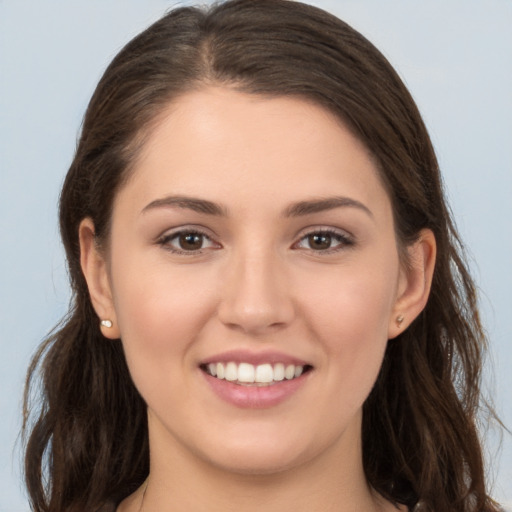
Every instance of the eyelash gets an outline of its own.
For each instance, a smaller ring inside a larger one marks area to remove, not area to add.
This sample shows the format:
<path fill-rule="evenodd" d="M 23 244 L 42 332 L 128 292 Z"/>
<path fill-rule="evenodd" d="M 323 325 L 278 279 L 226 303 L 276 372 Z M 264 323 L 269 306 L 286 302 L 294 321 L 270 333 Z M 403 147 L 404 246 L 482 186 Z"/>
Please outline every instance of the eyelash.
<path fill-rule="evenodd" d="M 216 244 L 208 234 L 196 228 L 189 229 L 183 229 L 162 235 L 156 242 L 165 249 L 175 254 L 182 255 L 195 255 L 202 254 L 206 248 L 202 248 L 197 250 L 185 250 L 171 245 L 171 241 L 175 240 L 182 236 L 197 236 L 202 237 L 202 241 L 207 240 L 213 244 L 220 246 L 220 244 Z"/>
<path fill-rule="evenodd" d="M 311 251 L 316 254 L 321 255 L 326 255 L 339 252 L 354 245 L 355 241 L 352 236 L 333 229 L 319 229 L 309 231 L 301 236 L 299 240 L 292 245 L 293 249 Z M 165 249 L 172 253 L 180 255 L 192 256 L 202 254 L 211 247 L 202 247 L 196 250 L 187 250 L 173 246 L 171 242 L 178 239 L 182 236 L 200 236 L 203 242 L 207 240 L 213 245 L 217 245 L 217 248 L 221 248 L 221 245 L 213 241 L 209 235 L 195 227 L 190 229 L 183 229 L 165 234 L 158 239 L 157 243 Z M 299 247 L 300 243 L 313 236 L 329 237 L 330 241 L 338 242 L 337 246 L 316 250 L 310 247 L 308 248 Z"/>
<path fill-rule="evenodd" d="M 314 253 L 322 256 L 339 252 L 354 245 L 355 241 L 353 237 L 345 233 L 332 229 L 323 229 L 314 229 L 304 234 L 293 246 L 298 248 L 300 250 L 310 250 Z M 335 241 L 338 242 L 338 246 L 320 250 L 316 250 L 312 248 L 304 248 L 304 249 L 297 247 L 299 244 L 310 237 L 319 235 L 325 237 L 329 237 L 331 241 Z"/>

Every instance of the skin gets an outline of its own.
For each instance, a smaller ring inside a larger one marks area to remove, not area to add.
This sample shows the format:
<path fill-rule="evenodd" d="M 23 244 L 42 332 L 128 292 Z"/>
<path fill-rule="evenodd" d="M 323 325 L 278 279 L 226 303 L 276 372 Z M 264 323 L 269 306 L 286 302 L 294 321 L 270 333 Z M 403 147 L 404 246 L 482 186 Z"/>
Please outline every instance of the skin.
<path fill-rule="evenodd" d="M 115 198 L 109 247 L 99 250 L 93 242 L 94 223 L 86 218 L 80 226 L 82 265 L 98 317 L 112 319 L 113 328 L 101 328 L 106 338 L 121 338 L 133 380 L 148 405 L 151 469 L 143 504 L 146 511 L 278 510 L 311 511 L 397 510 L 371 490 L 364 477 L 361 450 L 361 408 L 378 375 L 386 344 L 410 324 L 426 304 L 435 260 L 435 242 L 431 231 L 422 231 L 417 242 L 407 248 L 410 264 L 406 270 L 399 258 L 390 201 L 370 155 L 348 129 L 322 108 L 297 98 L 263 98 L 224 88 L 211 87 L 185 94 L 168 106 L 151 132 L 130 179 Z M 240 408 L 219 398 L 208 386 L 198 364 L 232 348 L 256 353 L 270 349 L 305 361 L 313 367 L 295 393 L 276 406 L 260 409 Z M 344 205 L 291 215 L 292 205 L 335 197 L 349 198 Z M 188 203 L 161 204 L 167 197 L 191 197 L 217 204 L 221 215 L 195 211 Z M 180 248 L 176 232 L 204 232 L 199 251 Z M 143 488 L 119 505 L 120 512 L 140 510 Z M 311 234 L 325 235 L 325 230 L 334 231 L 321 247 L 311 245 Z"/>

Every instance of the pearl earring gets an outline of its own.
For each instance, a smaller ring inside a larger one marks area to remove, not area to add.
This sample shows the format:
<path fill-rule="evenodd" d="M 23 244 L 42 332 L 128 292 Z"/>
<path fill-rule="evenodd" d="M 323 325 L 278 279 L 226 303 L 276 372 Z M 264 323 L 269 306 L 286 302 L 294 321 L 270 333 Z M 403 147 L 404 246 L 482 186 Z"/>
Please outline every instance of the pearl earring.
<path fill-rule="evenodd" d="M 103 320 L 101 320 L 100 324 L 102 327 L 111 328 L 113 324 L 111 320 L 107 319 Z"/>
<path fill-rule="evenodd" d="M 396 319 L 397 326 L 400 327 L 404 320 L 404 316 L 403 315 L 399 315 Z"/>

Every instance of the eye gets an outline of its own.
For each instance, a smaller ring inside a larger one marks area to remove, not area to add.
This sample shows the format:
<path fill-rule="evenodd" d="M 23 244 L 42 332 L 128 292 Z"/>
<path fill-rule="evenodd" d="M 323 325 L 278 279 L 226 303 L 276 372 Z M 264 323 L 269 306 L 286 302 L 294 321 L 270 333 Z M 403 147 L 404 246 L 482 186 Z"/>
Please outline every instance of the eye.
<path fill-rule="evenodd" d="M 158 241 L 159 244 L 172 252 L 180 254 L 189 254 L 200 253 L 206 249 L 220 248 L 219 244 L 215 243 L 211 238 L 204 233 L 194 230 L 182 230 L 163 235 Z"/>
<path fill-rule="evenodd" d="M 317 231 L 311 232 L 302 237 L 296 245 L 295 243 L 295 248 L 310 250 L 317 252 L 334 252 L 348 246 L 352 246 L 354 242 L 352 238 L 345 234 L 334 230 L 319 230 Z"/>

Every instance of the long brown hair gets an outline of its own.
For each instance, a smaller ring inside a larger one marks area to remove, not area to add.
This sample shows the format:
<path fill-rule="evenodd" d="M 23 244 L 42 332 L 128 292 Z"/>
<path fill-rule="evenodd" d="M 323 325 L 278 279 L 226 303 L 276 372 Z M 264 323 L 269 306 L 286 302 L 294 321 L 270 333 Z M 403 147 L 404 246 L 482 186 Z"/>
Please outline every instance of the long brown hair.
<path fill-rule="evenodd" d="M 375 159 L 393 205 L 397 237 L 403 248 L 414 240 L 424 227 L 433 230 L 439 250 L 430 298 L 424 311 L 404 333 L 389 343 L 380 375 L 363 408 L 363 457 L 368 484 L 391 501 L 432 511 L 488 512 L 499 510 L 487 493 L 476 419 L 481 408 L 480 375 L 485 339 L 478 317 L 475 288 L 464 261 L 463 250 L 445 201 L 438 166 L 430 140 L 415 103 L 392 67 L 375 47 L 347 24 L 317 8 L 285 0 L 234 0 L 203 9 L 187 7 L 171 11 L 125 46 L 106 70 L 88 106 L 76 154 L 66 178 L 60 200 L 60 229 L 67 257 L 73 295 L 69 314 L 41 345 L 29 369 L 25 398 L 26 482 L 34 511 L 90 511 L 110 500 L 120 500 L 141 485 L 150 468 L 145 404 L 131 381 L 120 341 L 109 342 L 101 335 L 79 262 L 78 225 L 86 216 L 93 219 L 99 242 L 108 239 L 113 199 L 127 177 L 147 135 L 164 106 L 183 93 L 210 84 L 225 85 L 251 94 L 304 97 L 336 114 L 366 146 Z"/>

